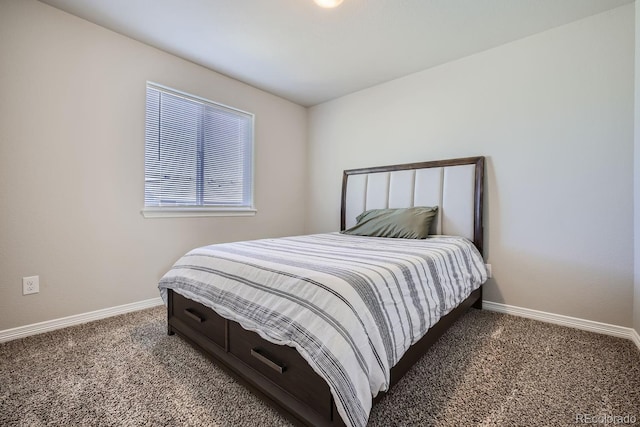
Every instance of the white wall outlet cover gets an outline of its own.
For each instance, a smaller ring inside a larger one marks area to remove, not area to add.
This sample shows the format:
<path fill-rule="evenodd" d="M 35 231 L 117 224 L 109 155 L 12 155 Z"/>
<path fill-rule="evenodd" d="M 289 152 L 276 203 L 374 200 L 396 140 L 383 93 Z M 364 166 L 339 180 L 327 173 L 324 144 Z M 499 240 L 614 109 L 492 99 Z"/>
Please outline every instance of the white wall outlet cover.
<path fill-rule="evenodd" d="M 31 276 L 27 277 L 23 277 L 22 281 L 23 289 L 23 295 L 34 294 L 39 292 L 39 276 Z"/>
<path fill-rule="evenodd" d="M 492 268 L 491 264 L 485 264 L 487 270 L 488 278 L 492 278 Z"/>

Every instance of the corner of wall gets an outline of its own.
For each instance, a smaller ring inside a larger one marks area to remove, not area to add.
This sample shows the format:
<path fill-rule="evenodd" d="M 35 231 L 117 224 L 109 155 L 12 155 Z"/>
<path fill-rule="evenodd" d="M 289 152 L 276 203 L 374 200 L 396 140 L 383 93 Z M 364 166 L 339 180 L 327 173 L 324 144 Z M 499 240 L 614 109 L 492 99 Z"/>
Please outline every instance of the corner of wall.
<path fill-rule="evenodd" d="M 633 216 L 634 220 L 634 293 L 633 316 L 633 326 L 635 330 L 637 339 L 636 343 L 640 349 L 640 3 L 635 1 L 635 51 L 634 90 L 634 191 L 634 212 Z"/>

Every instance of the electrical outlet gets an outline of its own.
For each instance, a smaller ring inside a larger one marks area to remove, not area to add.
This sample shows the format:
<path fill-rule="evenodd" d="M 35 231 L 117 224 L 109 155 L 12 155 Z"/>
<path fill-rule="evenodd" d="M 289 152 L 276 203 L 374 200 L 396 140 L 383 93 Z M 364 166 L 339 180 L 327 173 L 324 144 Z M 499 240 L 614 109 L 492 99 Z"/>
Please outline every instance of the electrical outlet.
<path fill-rule="evenodd" d="M 23 277 L 22 281 L 23 289 L 23 295 L 25 295 L 39 293 L 39 276 L 32 276 L 28 277 Z"/>
<path fill-rule="evenodd" d="M 487 270 L 488 278 L 492 278 L 492 268 L 491 264 L 485 264 Z"/>

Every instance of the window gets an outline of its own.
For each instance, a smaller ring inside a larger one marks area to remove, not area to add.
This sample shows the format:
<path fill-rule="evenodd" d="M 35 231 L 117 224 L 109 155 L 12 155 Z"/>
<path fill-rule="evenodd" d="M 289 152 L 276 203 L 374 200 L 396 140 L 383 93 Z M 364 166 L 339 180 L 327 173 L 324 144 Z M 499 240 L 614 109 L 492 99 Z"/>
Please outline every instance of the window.
<path fill-rule="evenodd" d="M 233 215 L 254 214 L 253 201 L 253 115 L 197 97 L 179 92 L 148 82 L 146 98 L 145 165 L 145 207 L 143 211 L 144 216 L 199 216 L 227 214 Z"/>

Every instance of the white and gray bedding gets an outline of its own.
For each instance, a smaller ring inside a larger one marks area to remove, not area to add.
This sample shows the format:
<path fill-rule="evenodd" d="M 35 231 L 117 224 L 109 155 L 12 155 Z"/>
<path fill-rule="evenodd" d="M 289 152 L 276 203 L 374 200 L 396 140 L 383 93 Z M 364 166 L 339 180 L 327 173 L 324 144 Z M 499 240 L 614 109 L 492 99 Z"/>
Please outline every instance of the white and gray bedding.
<path fill-rule="evenodd" d="M 328 233 L 313 235 L 212 245 L 192 250 L 179 260 L 159 283 L 160 292 L 166 303 L 168 288 L 212 309 L 273 343 L 295 347 L 306 361 L 328 384 L 340 414 L 348 426 L 366 426 L 374 396 L 388 388 L 391 369 L 410 346 L 421 338 L 432 325 L 454 308 L 488 278 L 482 257 L 470 241 L 462 237 L 438 236 L 425 239 L 393 239 Z"/>

